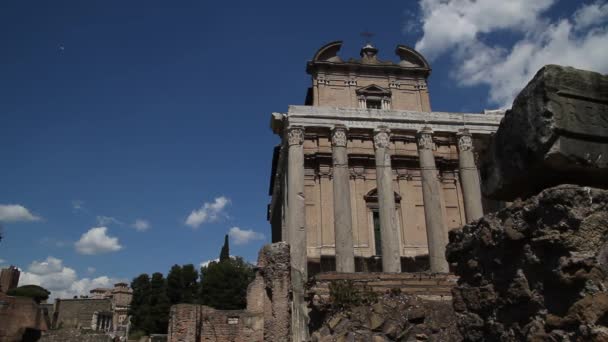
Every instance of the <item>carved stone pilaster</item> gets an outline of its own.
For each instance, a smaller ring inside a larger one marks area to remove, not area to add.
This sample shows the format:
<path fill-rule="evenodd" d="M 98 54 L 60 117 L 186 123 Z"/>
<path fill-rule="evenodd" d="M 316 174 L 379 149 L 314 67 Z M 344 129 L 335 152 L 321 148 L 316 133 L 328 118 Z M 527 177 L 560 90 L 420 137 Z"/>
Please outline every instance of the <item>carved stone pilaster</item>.
<path fill-rule="evenodd" d="M 304 140 L 304 128 L 295 126 L 293 127 L 289 127 L 287 130 L 287 138 L 288 144 L 289 146 L 294 145 L 299 145 L 303 144 Z"/>
<path fill-rule="evenodd" d="M 374 131 L 374 145 L 376 149 L 382 148 L 386 148 L 389 146 L 390 140 L 390 130 L 387 128 L 381 127 L 383 128 L 379 128 Z"/>
<path fill-rule="evenodd" d="M 346 147 L 347 143 L 347 131 L 346 127 L 342 126 L 337 126 L 333 128 L 332 133 L 332 144 L 333 146 L 342 147 Z"/>

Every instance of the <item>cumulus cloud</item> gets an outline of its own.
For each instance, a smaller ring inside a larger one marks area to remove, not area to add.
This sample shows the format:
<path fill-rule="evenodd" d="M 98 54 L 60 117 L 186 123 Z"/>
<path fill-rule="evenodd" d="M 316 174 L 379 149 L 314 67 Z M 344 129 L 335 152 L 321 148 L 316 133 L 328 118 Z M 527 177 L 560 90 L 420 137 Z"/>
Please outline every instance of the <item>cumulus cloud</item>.
<path fill-rule="evenodd" d="M 150 228 L 150 224 L 147 220 L 141 219 L 136 219 L 134 223 L 131 226 L 136 230 L 140 232 L 142 232 L 147 230 Z"/>
<path fill-rule="evenodd" d="M 80 240 L 75 243 L 75 247 L 78 253 L 90 255 L 119 251 L 123 248 L 116 237 L 107 236 L 107 227 L 95 227 L 92 228 L 81 236 Z"/>
<path fill-rule="evenodd" d="M 608 25 L 606 21 L 608 14 L 608 6 L 604 3 L 598 2 L 581 6 L 570 18 L 552 20 L 546 16 L 547 10 L 554 4 L 556 0 L 514 0 L 510 1 L 490 0 L 420 0 L 420 19 L 423 25 L 423 34 L 416 44 L 417 49 L 431 59 L 435 58 L 442 54 L 450 53 L 455 70 L 451 76 L 462 86 L 485 85 L 489 87 L 488 103 L 509 108 L 514 97 L 542 66 L 548 64 L 559 64 L 606 73 L 608 69 Z M 493 44 L 488 41 L 488 33 L 512 33 L 516 38 L 512 44 Z"/>
<path fill-rule="evenodd" d="M 17 222 L 24 221 L 22 222 L 33 221 L 37 221 L 41 220 L 41 218 L 31 213 L 28 209 L 21 205 L 15 204 L 9 204 L 5 205 L 0 205 L 0 222 Z"/>
<path fill-rule="evenodd" d="M 111 287 L 120 280 L 106 276 L 102 276 L 94 278 L 85 278 L 79 279 L 75 270 L 64 265 L 62 260 L 49 256 L 46 260 L 40 261 L 33 261 L 26 271 L 22 271 L 19 282 L 19 286 L 26 285 L 39 285 L 51 291 L 50 299 L 59 298 L 73 298 L 73 296 L 88 295 L 91 289 L 99 287 Z"/>
<path fill-rule="evenodd" d="M 193 228 L 198 228 L 201 224 L 216 221 L 220 218 L 225 215 L 224 210 L 229 203 L 230 205 L 230 200 L 223 196 L 221 196 L 214 199 L 213 203 L 205 202 L 201 208 L 192 211 L 185 221 L 185 224 L 190 226 Z"/>
<path fill-rule="evenodd" d="M 229 231 L 229 235 L 236 245 L 246 244 L 252 241 L 257 240 L 262 240 L 266 237 L 262 233 L 256 232 L 252 230 L 245 230 L 238 227 L 232 227 Z"/>

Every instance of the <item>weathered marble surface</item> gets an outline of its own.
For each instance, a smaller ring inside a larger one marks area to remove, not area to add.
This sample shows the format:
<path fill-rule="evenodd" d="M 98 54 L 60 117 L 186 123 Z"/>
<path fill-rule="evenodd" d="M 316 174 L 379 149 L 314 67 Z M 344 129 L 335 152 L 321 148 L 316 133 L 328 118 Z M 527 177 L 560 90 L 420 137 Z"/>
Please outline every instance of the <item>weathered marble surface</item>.
<path fill-rule="evenodd" d="M 496 199 L 511 200 L 517 197 L 526 197 L 537 193 L 545 188 L 559 184 L 566 183 L 608 188 L 608 75 L 554 65 L 547 65 L 538 72 L 534 78 L 515 99 L 511 110 L 507 111 L 493 140 L 492 145 L 482 167 L 483 190 L 485 194 Z"/>

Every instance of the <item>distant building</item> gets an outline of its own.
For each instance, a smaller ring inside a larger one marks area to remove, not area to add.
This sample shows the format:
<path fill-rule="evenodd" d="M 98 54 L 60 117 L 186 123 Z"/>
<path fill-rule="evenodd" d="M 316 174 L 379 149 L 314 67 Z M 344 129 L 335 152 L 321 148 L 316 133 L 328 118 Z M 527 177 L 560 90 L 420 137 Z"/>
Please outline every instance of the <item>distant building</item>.
<path fill-rule="evenodd" d="M 2 269 L 0 273 L 0 291 L 5 293 L 14 288 L 18 286 L 20 276 L 20 272 L 18 268 L 14 266 L 10 266 L 10 267 Z"/>
<path fill-rule="evenodd" d="M 96 288 L 90 291 L 90 296 L 81 298 L 67 299 L 56 299 L 54 310 L 53 328 L 72 328 L 112 332 L 116 335 L 122 335 L 126 332 L 129 321 L 128 312 L 132 298 L 132 291 L 126 283 L 116 283 L 113 288 Z"/>

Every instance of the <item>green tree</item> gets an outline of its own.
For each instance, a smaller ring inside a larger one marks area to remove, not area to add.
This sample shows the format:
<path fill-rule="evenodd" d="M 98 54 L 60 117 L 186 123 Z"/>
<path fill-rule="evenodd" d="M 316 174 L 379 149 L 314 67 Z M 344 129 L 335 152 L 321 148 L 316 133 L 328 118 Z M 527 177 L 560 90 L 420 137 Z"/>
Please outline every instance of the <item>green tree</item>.
<path fill-rule="evenodd" d="M 150 304 L 149 300 L 150 294 L 150 278 L 148 274 L 141 274 L 131 282 L 131 287 L 133 291 L 133 295 L 129 311 L 129 315 L 131 315 L 131 319 L 133 331 L 142 331 L 148 334 L 153 328 L 153 323 L 149 314 L 150 308 Z"/>
<path fill-rule="evenodd" d="M 7 293 L 7 295 L 11 296 L 24 297 L 28 297 L 34 299 L 38 304 L 45 301 L 49 298 L 50 292 L 44 288 L 36 285 L 26 285 L 11 289 Z"/>
<path fill-rule="evenodd" d="M 224 244 L 222 247 L 219 258 L 219 262 L 222 262 L 230 259 L 229 246 L 229 238 L 227 234 L 225 236 Z"/>
<path fill-rule="evenodd" d="M 184 288 L 184 281 L 182 271 L 182 267 L 176 264 L 177 265 L 173 265 L 167 276 L 167 295 L 169 299 L 171 304 L 175 304 L 182 303 Z"/>
<path fill-rule="evenodd" d="M 149 300 L 150 305 L 149 314 L 152 327 L 147 333 L 152 333 L 163 334 L 167 333 L 169 318 L 169 313 L 171 304 L 167 294 L 167 285 L 162 273 L 157 272 L 152 275 L 150 283 Z"/>
<path fill-rule="evenodd" d="M 239 257 L 232 259 L 228 259 L 218 262 L 211 262 L 208 266 L 201 268 L 200 296 L 202 304 L 210 306 L 214 308 L 223 310 L 244 309 L 246 306 L 246 292 L 249 284 L 254 278 L 254 272 L 251 266 L 245 262 Z"/>
<path fill-rule="evenodd" d="M 199 288 L 198 279 L 199 275 L 198 271 L 193 264 L 187 264 L 182 266 L 182 275 L 183 289 L 181 301 L 183 303 L 193 303 L 197 302 L 199 292 Z"/>

